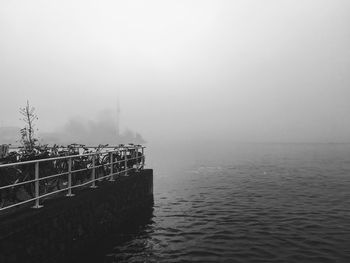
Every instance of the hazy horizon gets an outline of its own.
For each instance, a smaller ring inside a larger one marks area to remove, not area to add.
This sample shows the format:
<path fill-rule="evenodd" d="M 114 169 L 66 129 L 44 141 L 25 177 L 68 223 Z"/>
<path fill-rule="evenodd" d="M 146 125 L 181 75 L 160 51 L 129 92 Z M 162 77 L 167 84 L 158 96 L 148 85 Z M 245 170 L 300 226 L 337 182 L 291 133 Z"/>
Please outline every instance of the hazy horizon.
<path fill-rule="evenodd" d="M 0 106 L 0 121 L 2 126 L 22 126 L 18 110 L 29 100 L 36 109 L 39 118 L 37 126 L 40 132 L 56 132 L 72 120 L 97 121 L 104 118 L 98 115 L 107 110 L 110 122 L 115 124 L 118 96 L 120 103 L 120 124 L 123 131 L 128 129 L 141 134 L 148 143 L 160 144 L 168 142 L 223 142 L 227 140 L 235 142 L 276 143 L 335 143 L 350 142 L 350 84 L 350 2 L 345 0 L 269 1 L 247 0 L 232 1 L 224 0 L 162 1 L 158 0 L 144 1 L 10 1 L 0 1 L 0 84 L 2 95 Z"/>

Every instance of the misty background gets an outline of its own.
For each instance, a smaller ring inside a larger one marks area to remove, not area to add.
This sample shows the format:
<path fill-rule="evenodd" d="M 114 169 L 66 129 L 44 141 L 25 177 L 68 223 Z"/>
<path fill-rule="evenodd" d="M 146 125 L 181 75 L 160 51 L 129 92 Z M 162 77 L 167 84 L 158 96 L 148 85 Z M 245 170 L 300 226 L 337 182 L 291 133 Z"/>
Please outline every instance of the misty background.
<path fill-rule="evenodd" d="M 114 136 L 117 119 L 118 103 L 120 108 L 119 122 L 120 132 L 146 141 L 151 145 L 203 142 L 219 143 L 230 142 L 350 142 L 350 76 L 350 2 L 346 0 L 309 0 L 305 1 L 277 0 L 245 0 L 231 1 L 227 0 L 129 1 L 19 1 L 1 0 L 0 5 L 0 48 L 1 128 L 22 127 L 18 110 L 25 105 L 27 98 L 36 109 L 38 117 L 37 127 L 42 135 L 55 134 L 51 139 L 90 140 L 91 134 L 96 134 L 94 144 Z"/>

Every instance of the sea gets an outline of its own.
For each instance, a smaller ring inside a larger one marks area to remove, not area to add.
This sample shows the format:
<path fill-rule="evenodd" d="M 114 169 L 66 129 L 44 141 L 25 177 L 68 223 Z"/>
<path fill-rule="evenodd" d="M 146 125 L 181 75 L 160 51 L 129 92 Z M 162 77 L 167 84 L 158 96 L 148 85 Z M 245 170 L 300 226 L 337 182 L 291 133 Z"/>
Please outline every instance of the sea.
<path fill-rule="evenodd" d="M 350 144 L 276 144 L 212 143 L 195 145 L 185 144 L 162 145 L 157 147 L 149 146 L 146 150 L 146 163 L 148 168 L 154 169 L 154 207 L 140 216 L 130 220 L 122 232 L 114 233 L 94 249 L 87 251 L 82 262 L 110 263 L 119 262 L 282 262 L 350 262 Z"/>

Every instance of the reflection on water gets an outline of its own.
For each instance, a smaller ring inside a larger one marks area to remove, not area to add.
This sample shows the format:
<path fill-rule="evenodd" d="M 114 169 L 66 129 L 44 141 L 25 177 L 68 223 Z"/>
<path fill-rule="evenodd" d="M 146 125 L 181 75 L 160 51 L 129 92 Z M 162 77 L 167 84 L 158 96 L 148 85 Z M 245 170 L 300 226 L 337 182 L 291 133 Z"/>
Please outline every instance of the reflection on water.
<path fill-rule="evenodd" d="M 153 232 L 153 227 L 154 221 L 152 221 L 153 215 L 153 209 L 148 210 L 143 213 L 132 219 L 126 224 L 123 226 L 123 230 L 116 235 L 114 239 L 110 240 L 114 243 L 114 247 L 111 253 L 106 254 L 105 258 L 105 262 L 142 262 L 148 258 L 154 258 L 152 243 L 149 241 Z"/>
<path fill-rule="evenodd" d="M 212 154 L 215 150 L 208 151 L 192 160 L 187 157 L 182 160 L 176 158 L 176 170 L 172 159 L 167 164 L 164 160 L 160 166 L 154 158 L 153 163 L 155 170 L 155 205 L 153 211 L 130 222 L 123 232 L 109 239 L 108 244 L 91 262 L 254 262 L 350 262 L 350 145 L 240 145 Z"/>

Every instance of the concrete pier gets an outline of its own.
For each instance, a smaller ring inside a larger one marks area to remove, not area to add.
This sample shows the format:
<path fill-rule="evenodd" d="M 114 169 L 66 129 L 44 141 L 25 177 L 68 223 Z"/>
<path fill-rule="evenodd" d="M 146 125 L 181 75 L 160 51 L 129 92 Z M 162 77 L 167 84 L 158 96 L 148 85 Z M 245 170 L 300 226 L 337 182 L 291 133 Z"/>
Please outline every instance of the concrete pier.
<path fill-rule="evenodd" d="M 128 176 L 120 176 L 115 182 L 105 181 L 98 182 L 98 187 L 93 189 L 88 188 L 77 191 L 73 197 L 60 196 L 44 201 L 44 207 L 39 209 L 21 208 L 13 213 L 0 216 L 0 262 L 5 263 L 9 262 L 44 263 L 64 262 L 77 252 L 99 240 L 112 231 L 117 231 L 123 223 L 144 209 L 149 209 L 153 204 L 153 170 L 146 169 Z"/>

